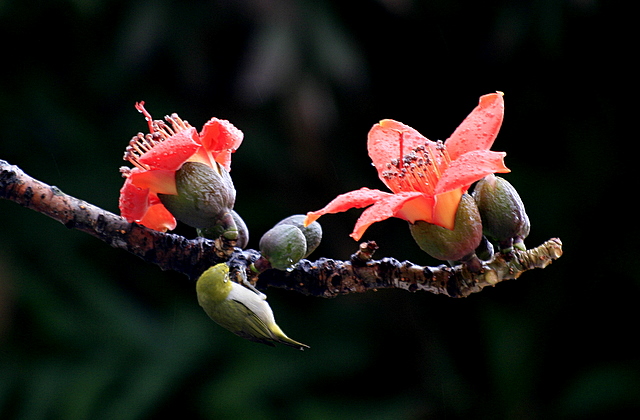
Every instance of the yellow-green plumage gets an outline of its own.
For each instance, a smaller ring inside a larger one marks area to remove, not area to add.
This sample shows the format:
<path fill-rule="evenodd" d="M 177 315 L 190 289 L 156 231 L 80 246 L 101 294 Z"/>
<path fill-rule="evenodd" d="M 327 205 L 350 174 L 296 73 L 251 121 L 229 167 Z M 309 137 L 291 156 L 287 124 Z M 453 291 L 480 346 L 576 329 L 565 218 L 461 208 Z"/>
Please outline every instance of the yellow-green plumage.
<path fill-rule="evenodd" d="M 310 347 L 287 337 L 275 322 L 273 313 L 264 295 L 260 295 L 243 286 L 230 280 L 228 264 L 221 263 L 207 269 L 197 281 L 196 288 L 199 303 L 212 320 L 237 335 L 252 341 L 274 346 L 273 342 L 278 342 L 302 350 Z"/>

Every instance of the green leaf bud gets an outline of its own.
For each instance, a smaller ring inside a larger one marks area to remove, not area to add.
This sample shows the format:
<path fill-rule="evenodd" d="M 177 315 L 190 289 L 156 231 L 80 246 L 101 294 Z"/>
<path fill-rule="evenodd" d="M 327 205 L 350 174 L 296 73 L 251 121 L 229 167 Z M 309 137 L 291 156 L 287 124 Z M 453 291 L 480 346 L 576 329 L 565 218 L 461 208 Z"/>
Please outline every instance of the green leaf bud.
<path fill-rule="evenodd" d="M 276 226 L 281 225 L 291 225 L 296 227 L 301 230 L 306 240 L 306 254 L 301 258 L 306 258 L 317 248 L 321 241 L 322 237 L 322 229 L 320 224 L 316 221 L 313 222 L 305 227 L 304 222 L 306 215 L 301 215 L 293 215 L 286 218 L 277 223 Z"/>
<path fill-rule="evenodd" d="M 471 196 L 465 193 L 462 197 L 456 213 L 454 230 L 450 230 L 440 226 L 422 221 L 418 221 L 414 224 L 409 224 L 412 236 L 422 250 L 436 259 L 447 261 L 457 261 L 462 260 L 474 253 L 482 238 L 482 222 L 475 202 Z"/>
<path fill-rule="evenodd" d="M 523 240 L 530 232 L 530 222 L 521 199 L 514 187 L 506 180 L 493 174 L 485 177 L 476 184 L 472 195 L 476 201 L 482 219 L 484 234 L 498 243 L 501 252 L 511 252 L 514 246 L 524 250 Z"/>
<path fill-rule="evenodd" d="M 207 229 L 214 228 L 225 215 L 230 212 L 234 205 L 236 192 L 229 173 L 220 165 L 216 163 L 216 169 L 202 163 L 196 162 L 186 162 L 175 174 L 178 195 L 157 194 L 165 207 L 180 221 L 190 226 L 200 229 Z"/>
<path fill-rule="evenodd" d="M 300 229 L 292 225 L 283 224 L 275 226 L 263 235 L 259 243 L 259 248 L 263 257 L 268 260 L 272 267 L 281 270 L 290 270 L 299 260 L 303 258 L 307 251 L 306 244 L 306 238 Z"/>

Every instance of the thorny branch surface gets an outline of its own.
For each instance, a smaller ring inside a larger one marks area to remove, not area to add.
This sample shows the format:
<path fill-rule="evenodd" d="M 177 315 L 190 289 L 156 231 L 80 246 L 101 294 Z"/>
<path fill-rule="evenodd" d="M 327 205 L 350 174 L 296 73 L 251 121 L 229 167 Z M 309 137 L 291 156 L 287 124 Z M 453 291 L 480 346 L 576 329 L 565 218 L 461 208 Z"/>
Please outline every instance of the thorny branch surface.
<path fill-rule="evenodd" d="M 517 279 L 524 271 L 536 268 L 543 268 L 562 255 L 562 243 L 558 238 L 551 239 L 538 247 L 524 251 L 515 251 L 509 255 L 496 254 L 490 261 L 485 261 L 480 272 L 470 273 L 464 265 L 429 267 L 417 265 L 407 261 L 401 262 L 392 258 L 372 259 L 375 243 L 362 243 L 359 251 L 352 255 L 348 262 L 324 258 L 314 261 L 302 260 L 290 271 L 268 270 L 259 274 L 251 273 L 248 267 L 260 257 L 259 251 L 228 248 L 228 244 L 203 238 L 188 239 L 179 235 L 155 231 L 125 220 L 119 216 L 66 194 L 59 189 L 32 178 L 16 166 L 0 159 L 0 198 L 4 198 L 46 215 L 60 222 L 68 228 L 85 232 L 116 248 L 125 250 L 165 270 L 173 270 L 184 274 L 194 280 L 211 265 L 228 260 L 232 269 L 243 270 L 250 274 L 250 281 L 263 289 L 269 286 L 283 288 L 314 296 L 333 297 L 343 294 L 386 288 L 399 288 L 411 291 L 423 291 L 455 297 L 464 297 L 505 280 Z"/>

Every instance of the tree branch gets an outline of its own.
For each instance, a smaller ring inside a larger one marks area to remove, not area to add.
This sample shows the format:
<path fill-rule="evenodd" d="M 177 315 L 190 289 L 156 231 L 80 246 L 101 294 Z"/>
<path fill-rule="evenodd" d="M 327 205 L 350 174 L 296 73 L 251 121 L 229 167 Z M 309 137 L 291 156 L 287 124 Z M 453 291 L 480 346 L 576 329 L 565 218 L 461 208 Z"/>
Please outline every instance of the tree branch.
<path fill-rule="evenodd" d="M 302 259 L 292 271 L 268 270 L 258 275 L 247 268 L 261 256 L 256 250 L 227 249 L 224 243 L 203 238 L 188 239 L 179 235 L 155 231 L 133 223 L 129 223 L 119 216 L 66 194 L 59 189 L 32 178 L 16 166 L 0 159 L 0 198 L 4 198 L 48 216 L 60 222 L 68 228 L 83 231 L 105 242 L 115 248 L 123 249 L 164 270 L 173 270 L 184 274 L 193 280 L 211 265 L 228 260 L 232 268 L 249 273 L 251 282 L 260 288 L 273 287 L 283 288 L 314 296 L 329 297 L 350 293 L 361 293 L 371 289 L 399 288 L 411 291 L 425 291 L 455 297 L 464 297 L 505 280 L 516 279 L 525 271 L 536 268 L 543 268 L 562 255 L 562 243 L 558 238 L 551 239 L 538 247 L 524 251 L 516 251 L 507 255 L 497 254 L 489 261 L 484 261 L 480 272 L 470 272 L 465 265 L 429 267 L 420 266 L 407 261 L 401 262 L 392 258 L 372 259 L 375 243 L 363 243 L 360 250 L 347 261 L 322 258 L 314 262 Z"/>
<path fill-rule="evenodd" d="M 172 270 L 185 274 L 191 278 L 197 278 L 201 272 L 213 264 L 224 261 L 215 254 L 213 241 L 202 238 L 188 239 L 183 236 L 155 231 L 134 223 L 129 223 L 121 217 L 110 212 L 64 193 L 57 187 L 48 185 L 29 176 L 16 166 L 9 165 L 6 161 L 0 160 L 0 197 L 13 201 L 25 207 L 46 215 L 58 221 L 68 228 L 82 231 L 100 239 L 115 248 L 126 250 L 148 262 L 158 265 L 162 270 Z"/>

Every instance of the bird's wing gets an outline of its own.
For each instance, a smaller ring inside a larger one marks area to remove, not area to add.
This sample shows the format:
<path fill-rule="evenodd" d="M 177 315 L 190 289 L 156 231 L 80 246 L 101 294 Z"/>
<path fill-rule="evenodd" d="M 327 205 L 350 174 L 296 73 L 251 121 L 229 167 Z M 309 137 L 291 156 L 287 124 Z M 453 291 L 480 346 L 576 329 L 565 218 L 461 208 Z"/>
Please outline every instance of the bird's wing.
<path fill-rule="evenodd" d="M 237 335 L 252 341 L 263 343 L 271 346 L 275 346 L 271 341 L 275 338 L 266 324 L 249 308 L 241 302 L 236 300 L 232 300 L 234 308 L 237 314 L 238 319 L 243 319 L 245 322 L 238 323 L 232 331 Z"/>

